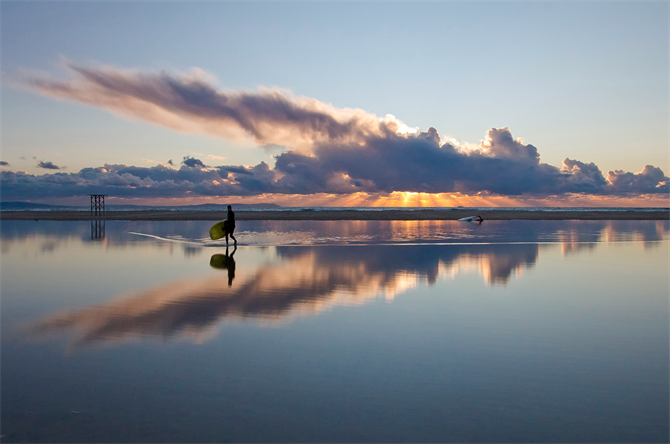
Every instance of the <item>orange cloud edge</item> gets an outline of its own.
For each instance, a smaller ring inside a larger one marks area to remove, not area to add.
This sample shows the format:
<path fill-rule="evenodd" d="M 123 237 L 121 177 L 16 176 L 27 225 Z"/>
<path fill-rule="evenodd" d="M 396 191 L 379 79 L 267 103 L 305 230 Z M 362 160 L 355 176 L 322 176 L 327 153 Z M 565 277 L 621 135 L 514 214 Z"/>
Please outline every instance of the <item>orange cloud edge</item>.
<path fill-rule="evenodd" d="M 644 207 L 670 207 L 670 199 L 666 196 L 648 194 L 628 197 L 575 194 L 542 197 L 524 196 L 506 196 L 486 194 L 469 195 L 458 193 L 436 193 L 394 192 L 386 194 L 361 193 L 341 195 L 320 193 L 308 195 L 266 194 L 255 196 L 199 196 L 175 198 L 120 198 L 111 196 L 107 198 L 107 205 L 122 205 L 178 206 L 208 204 L 275 204 L 285 207 L 326 207 L 405 208 L 478 207 Z M 70 197 L 58 202 L 47 202 L 53 204 L 88 205 L 87 199 Z"/>

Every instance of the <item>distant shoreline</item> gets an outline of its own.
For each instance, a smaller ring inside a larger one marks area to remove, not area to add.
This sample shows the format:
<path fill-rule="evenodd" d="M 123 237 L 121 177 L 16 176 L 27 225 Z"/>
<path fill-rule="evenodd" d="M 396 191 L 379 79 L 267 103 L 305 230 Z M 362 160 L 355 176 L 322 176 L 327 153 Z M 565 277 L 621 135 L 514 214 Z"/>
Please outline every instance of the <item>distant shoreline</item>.
<path fill-rule="evenodd" d="M 359 220 L 452 220 L 475 215 L 471 209 L 447 209 L 443 210 L 423 209 L 404 210 L 400 209 L 363 209 L 353 210 L 261 210 L 249 211 L 241 210 L 235 211 L 237 220 Z M 226 218 L 225 211 L 198 211 L 133 210 L 129 211 L 107 211 L 104 216 L 92 216 L 89 211 L 0 211 L 0 220 L 41 220 L 64 221 L 109 220 L 144 221 L 174 221 L 221 220 Z M 606 209 L 597 211 L 549 210 L 497 210 L 477 210 L 477 214 L 481 215 L 485 220 L 670 220 L 670 209 L 636 210 L 619 209 L 613 210 Z"/>

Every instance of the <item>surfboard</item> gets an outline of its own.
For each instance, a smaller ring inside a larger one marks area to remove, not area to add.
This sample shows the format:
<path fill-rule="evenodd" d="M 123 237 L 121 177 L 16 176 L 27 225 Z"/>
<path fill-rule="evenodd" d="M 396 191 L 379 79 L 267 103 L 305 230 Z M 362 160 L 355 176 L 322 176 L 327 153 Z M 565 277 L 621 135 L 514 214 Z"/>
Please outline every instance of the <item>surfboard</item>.
<path fill-rule="evenodd" d="M 225 237 L 226 233 L 226 230 L 225 225 L 226 221 L 221 221 L 216 224 L 210 228 L 209 232 L 211 240 L 216 240 Z"/>

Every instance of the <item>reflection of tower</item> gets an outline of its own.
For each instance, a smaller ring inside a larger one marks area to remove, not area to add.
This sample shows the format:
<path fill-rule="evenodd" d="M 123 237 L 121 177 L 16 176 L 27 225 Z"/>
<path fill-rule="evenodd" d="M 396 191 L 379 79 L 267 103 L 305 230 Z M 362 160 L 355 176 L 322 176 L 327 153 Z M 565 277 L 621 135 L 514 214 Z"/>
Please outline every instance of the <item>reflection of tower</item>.
<path fill-rule="evenodd" d="M 91 240 L 101 240 L 105 238 L 105 220 L 91 220 Z"/>

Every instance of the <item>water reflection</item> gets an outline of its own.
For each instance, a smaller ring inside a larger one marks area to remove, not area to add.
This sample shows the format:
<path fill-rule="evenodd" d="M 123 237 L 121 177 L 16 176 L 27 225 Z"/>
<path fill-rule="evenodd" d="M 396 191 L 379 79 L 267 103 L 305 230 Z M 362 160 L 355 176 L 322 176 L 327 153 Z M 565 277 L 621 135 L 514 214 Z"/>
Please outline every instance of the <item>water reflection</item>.
<path fill-rule="evenodd" d="M 214 254 L 210 259 L 210 266 L 214 268 L 227 270 L 228 274 L 228 286 L 232 286 L 232 282 L 235 277 L 235 269 L 236 265 L 233 257 L 237 249 L 237 245 L 235 245 L 233 252 L 229 254 L 229 250 L 227 247 L 225 254 Z"/>
<path fill-rule="evenodd" d="M 89 223 L 91 223 L 91 240 L 101 240 L 105 238 L 105 220 L 93 220 Z"/>
<path fill-rule="evenodd" d="M 377 246 L 277 247 L 275 253 L 279 260 L 264 264 L 241 278 L 241 282 L 232 288 L 236 268 L 235 253 L 215 254 L 210 259 L 210 266 L 227 271 L 227 276 L 216 274 L 196 279 L 181 279 L 138 292 L 117 297 L 105 304 L 88 308 L 61 312 L 47 317 L 30 327 L 30 336 L 39 337 L 72 330 L 77 336 L 72 347 L 130 340 L 145 336 L 168 338 L 180 336 L 198 343 L 210 337 L 216 325 L 225 320 L 254 318 L 265 323 L 289 322 L 293 317 L 317 314 L 338 305 L 359 305 L 378 297 L 389 300 L 422 282 L 434 284 L 440 275 L 449 278 L 474 269 L 491 285 L 505 285 L 514 274 L 534 265 L 538 258 L 539 246 L 535 244 L 511 245 L 459 245 L 447 246 L 425 245 L 404 246 L 384 245 Z"/>
<path fill-rule="evenodd" d="M 670 221 L 485 221 L 482 225 L 453 221 L 243 221 L 240 226 L 239 243 L 245 245 L 371 244 L 388 243 L 502 243 L 525 242 L 558 242 L 569 245 L 567 252 L 583 248 L 579 244 L 597 242 L 642 241 L 653 247 L 654 242 L 668 238 L 670 234 Z M 106 248 L 117 248 L 146 243 L 188 249 L 226 245 L 216 241 L 211 241 L 207 235 L 211 221 L 184 221 L 162 222 L 130 221 L 97 221 L 103 224 L 97 227 L 88 222 L 26 221 L 2 221 L 0 240 L 3 248 L 8 248 L 9 244 L 37 236 L 51 238 L 77 238 L 85 240 L 104 238 Z"/>
<path fill-rule="evenodd" d="M 313 315 L 334 306 L 362 304 L 374 298 L 391 299 L 422 282 L 431 285 L 441 278 L 448 280 L 464 273 L 477 272 L 487 285 L 504 286 L 523 271 L 534 267 L 542 249 L 560 247 L 564 255 L 597 248 L 599 241 L 643 241 L 646 246 L 656 245 L 668 236 L 668 222 L 634 221 L 510 221 L 506 222 L 488 221 L 481 225 L 435 221 L 417 222 L 371 221 L 375 223 L 354 222 L 318 223 L 299 222 L 305 236 L 313 240 L 327 238 L 334 242 L 366 236 L 380 236 L 388 240 L 398 236 L 407 240 L 412 232 L 420 233 L 423 241 L 451 235 L 449 243 L 430 242 L 395 245 L 391 243 L 306 246 L 243 247 L 241 267 L 237 267 L 240 257 L 236 249 L 209 256 L 209 266 L 226 272 L 169 281 L 148 289 L 117 296 L 107 303 L 83 309 L 64 311 L 46 317 L 30 327 L 30 336 L 42 336 L 62 332 L 73 332 L 77 335 L 74 346 L 127 340 L 143 336 L 186 337 L 197 342 L 209 337 L 216 326 L 226 320 L 254 319 L 266 323 L 289 322 L 294 316 Z M 101 247 L 128 246 L 165 250 L 182 249 L 188 260 L 202 261 L 206 245 L 190 240 L 191 232 L 202 232 L 209 222 L 189 223 L 122 223 L 109 225 Z M 82 225 L 75 223 L 27 223 L 15 224 L 4 222 L 2 229 L 2 249 L 5 254 L 14 242 L 37 241 L 41 248 L 40 255 L 52 252 L 70 237 L 80 237 Z M 277 230 L 289 225 L 266 221 L 256 225 L 257 229 Z M 130 236 L 123 229 L 145 230 L 148 236 Z M 263 260 L 244 261 L 254 250 Z M 203 264 L 202 273 L 209 268 Z"/>
<path fill-rule="evenodd" d="M 417 230 L 430 239 L 451 236 L 451 242 L 300 246 L 242 246 L 236 251 L 193 244 L 193 236 L 208 223 L 192 228 L 182 224 L 137 225 L 108 223 L 104 242 L 90 242 L 89 223 L 54 225 L 29 221 L 26 229 L 3 225 L 2 333 L 3 433 L 10 442 L 162 442 L 167 441 L 306 442 L 474 441 L 483 442 L 668 442 L 668 244 L 666 223 L 483 223 L 474 230 L 452 224 L 395 224 L 375 225 L 301 223 L 303 239 L 345 243 L 362 236 L 405 239 Z M 290 229 L 292 224 L 251 225 L 259 234 Z M 20 327 L 30 322 L 29 337 L 49 339 L 38 344 L 25 343 Z M 160 237 L 128 235 L 130 228 Z M 73 355 L 62 354 L 63 342 L 68 340 Z M 616 245 L 602 242 L 638 240 Z"/>

